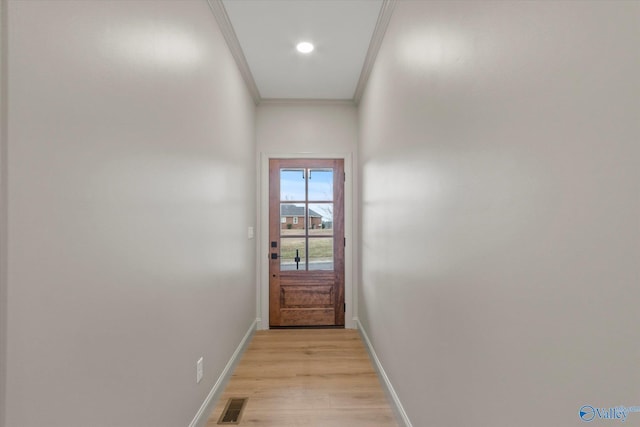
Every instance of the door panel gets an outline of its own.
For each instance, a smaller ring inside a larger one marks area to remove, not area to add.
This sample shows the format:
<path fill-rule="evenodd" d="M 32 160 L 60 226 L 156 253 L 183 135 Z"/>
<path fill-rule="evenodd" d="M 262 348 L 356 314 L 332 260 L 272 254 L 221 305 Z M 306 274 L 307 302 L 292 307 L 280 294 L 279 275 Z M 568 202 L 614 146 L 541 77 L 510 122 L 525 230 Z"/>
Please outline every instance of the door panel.
<path fill-rule="evenodd" d="M 270 326 L 344 326 L 344 165 L 342 159 L 270 159 L 269 221 L 270 251 L 269 273 L 270 281 Z"/>

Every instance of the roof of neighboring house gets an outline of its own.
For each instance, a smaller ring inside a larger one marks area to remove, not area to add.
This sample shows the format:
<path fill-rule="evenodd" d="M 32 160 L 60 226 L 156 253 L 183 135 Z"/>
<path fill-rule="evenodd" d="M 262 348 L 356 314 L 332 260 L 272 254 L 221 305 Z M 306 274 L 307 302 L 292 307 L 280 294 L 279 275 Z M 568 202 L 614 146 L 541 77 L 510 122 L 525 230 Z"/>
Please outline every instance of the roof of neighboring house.
<path fill-rule="evenodd" d="M 304 206 L 290 205 L 281 205 L 281 216 L 305 216 L 305 210 Z M 324 216 L 320 214 L 309 208 L 309 217 L 317 217 L 321 218 Z"/>

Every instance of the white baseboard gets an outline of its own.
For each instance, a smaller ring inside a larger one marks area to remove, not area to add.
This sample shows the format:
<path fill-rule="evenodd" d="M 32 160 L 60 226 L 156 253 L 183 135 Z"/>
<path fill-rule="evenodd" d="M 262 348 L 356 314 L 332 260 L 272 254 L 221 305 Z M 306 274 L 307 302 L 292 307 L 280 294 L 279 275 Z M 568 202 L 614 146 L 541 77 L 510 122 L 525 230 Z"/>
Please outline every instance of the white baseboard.
<path fill-rule="evenodd" d="M 358 319 L 354 319 L 358 329 L 364 341 L 370 356 L 373 362 L 377 372 L 381 380 L 386 393 L 390 397 L 395 412 L 399 422 L 401 422 L 404 427 L 412 427 L 412 424 L 401 403 L 399 398 L 392 385 L 377 356 L 370 340 L 364 328 Z"/>
<path fill-rule="evenodd" d="M 257 319 L 253 321 L 253 322 L 228 362 L 214 385 L 190 424 L 189 427 L 202 427 L 206 424 L 208 416 L 213 408 L 212 407 L 224 390 L 224 388 L 231 376 L 235 367 L 254 333 L 255 333 L 257 324 Z"/>

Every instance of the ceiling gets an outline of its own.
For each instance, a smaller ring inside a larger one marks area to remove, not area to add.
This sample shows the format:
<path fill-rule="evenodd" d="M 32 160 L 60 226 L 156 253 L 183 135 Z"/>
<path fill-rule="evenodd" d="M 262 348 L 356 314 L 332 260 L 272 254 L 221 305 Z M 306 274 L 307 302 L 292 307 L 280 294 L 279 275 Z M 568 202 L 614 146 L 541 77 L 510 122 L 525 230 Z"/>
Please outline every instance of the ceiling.
<path fill-rule="evenodd" d="M 384 12 L 390 13 L 389 0 L 223 0 L 213 1 L 209 0 L 218 22 L 222 13 L 227 29 L 223 31 L 257 103 L 265 99 L 359 100 L 358 89 L 366 78 L 378 48 L 388 19 Z M 298 53 L 295 47 L 299 41 L 311 41 L 315 46 L 315 51 L 306 55 Z"/>

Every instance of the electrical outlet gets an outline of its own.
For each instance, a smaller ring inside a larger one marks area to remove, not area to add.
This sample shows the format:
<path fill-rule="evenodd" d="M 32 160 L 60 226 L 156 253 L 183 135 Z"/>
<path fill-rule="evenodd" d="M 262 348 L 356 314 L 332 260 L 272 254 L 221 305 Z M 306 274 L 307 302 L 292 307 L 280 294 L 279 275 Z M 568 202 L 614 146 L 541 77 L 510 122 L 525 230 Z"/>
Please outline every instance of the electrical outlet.
<path fill-rule="evenodd" d="M 248 227 L 248 239 L 253 239 L 254 237 L 254 227 L 250 227 L 252 226 Z"/>
<path fill-rule="evenodd" d="M 198 359 L 196 366 L 197 376 L 196 380 L 198 384 L 202 380 L 204 372 L 203 361 L 203 357 L 200 357 L 200 359 Z"/>

